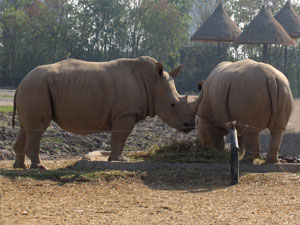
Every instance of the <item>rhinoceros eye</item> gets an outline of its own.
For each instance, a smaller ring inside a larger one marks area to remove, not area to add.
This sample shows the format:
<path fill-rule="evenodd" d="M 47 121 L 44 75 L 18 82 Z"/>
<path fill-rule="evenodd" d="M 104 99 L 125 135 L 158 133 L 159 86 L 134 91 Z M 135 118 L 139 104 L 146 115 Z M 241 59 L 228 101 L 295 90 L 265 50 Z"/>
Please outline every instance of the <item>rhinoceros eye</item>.
<path fill-rule="evenodd" d="M 175 103 L 171 103 L 171 107 L 175 107 Z"/>

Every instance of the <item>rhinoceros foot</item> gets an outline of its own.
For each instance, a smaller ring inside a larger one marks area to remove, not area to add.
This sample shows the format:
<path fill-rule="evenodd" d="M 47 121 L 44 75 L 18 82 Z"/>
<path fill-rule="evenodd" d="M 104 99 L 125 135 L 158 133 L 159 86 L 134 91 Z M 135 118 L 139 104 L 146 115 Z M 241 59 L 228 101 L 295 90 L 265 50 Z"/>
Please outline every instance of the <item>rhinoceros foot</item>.
<path fill-rule="evenodd" d="M 123 155 L 110 155 L 108 159 L 108 161 L 123 161 L 127 162 L 128 160 L 128 158 Z"/>
<path fill-rule="evenodd" d="M 25 166 L 24 162 L 21 162 L 15 161 L 13 165 L 13 168 L 27 169 L 26 164 Z"/>
<path fill-rule="evenodd" d="M 271 155 L 267 155 L 266 162 L 266 163 L 271 164 L 279 164 L 280 162 L 276 154 L 276 156 Z"/>
<path fill-rule="evenodd" d="M 47 167 L 40 163 L 36 164 L 33 164 L 35 165 L 31 164 L 30 169 L 36 169 L 43 170 L 47 170 Z"/>
<path fill-rule="evenodd" d="M 244 157 L 241 161 L 240 159 L 240 163 L 249 164 L 253 164 L 254 162 L 254 158 L 246 157 Z"/>

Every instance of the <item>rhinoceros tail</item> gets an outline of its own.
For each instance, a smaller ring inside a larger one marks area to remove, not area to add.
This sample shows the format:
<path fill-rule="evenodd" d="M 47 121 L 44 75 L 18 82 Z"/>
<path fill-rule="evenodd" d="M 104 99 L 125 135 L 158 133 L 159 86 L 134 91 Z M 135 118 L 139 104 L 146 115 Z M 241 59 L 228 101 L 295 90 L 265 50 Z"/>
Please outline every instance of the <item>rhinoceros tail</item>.
<path fill-rule="evenodd" d="M 13 110 L 12 125 L 13 129 L 15 126 L 15 122 L 16 108 L 16 100 L 17 90 L 19 89 L 16 89 L 13 101 Z"/>
<path fill-rule="evenodd" d="M 276 127 L 277 123 L 278 99 L 278 84 L 276 78 L 271 77 L 273 78 L 267 78 L 267 88 L 269 93 L 271 108 L 271 114 L 270 119 L 268 125 L 272 127 Z"/>

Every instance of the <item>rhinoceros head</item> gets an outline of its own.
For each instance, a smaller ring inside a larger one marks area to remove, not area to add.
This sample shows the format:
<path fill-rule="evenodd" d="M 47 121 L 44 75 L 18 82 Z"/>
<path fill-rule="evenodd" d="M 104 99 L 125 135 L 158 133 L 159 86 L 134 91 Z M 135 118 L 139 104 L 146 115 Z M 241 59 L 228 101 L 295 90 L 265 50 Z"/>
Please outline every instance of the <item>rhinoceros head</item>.
<path fill-rule="evenodd" d="M 179 73 L 182 67 L 182 64 L 175 69 L 168 73 L 168 72 L 163 71 L 163 67 L 161 63 L 156 63 L 156 68 L 160 76 L 158 84 L 156 87 L 155 96 L 155 111 L 158 116 L 166 123 L 170 126 L 180 131 L 188 132 L 194 129 L 195 123 L 195 117 L 198 105 L 197 101 L 191 102 L 188 101 L 188 96 L 181 96 L 177 91 L 175 85 L 174 79 Z"/>

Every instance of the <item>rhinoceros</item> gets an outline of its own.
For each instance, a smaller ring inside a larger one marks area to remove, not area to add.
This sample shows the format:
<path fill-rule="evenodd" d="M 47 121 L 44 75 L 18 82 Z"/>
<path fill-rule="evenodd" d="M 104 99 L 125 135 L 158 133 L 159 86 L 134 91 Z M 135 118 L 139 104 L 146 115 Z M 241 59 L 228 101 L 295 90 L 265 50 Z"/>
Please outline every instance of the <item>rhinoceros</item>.
<path fill-rule="evenodd" d="M 258 158 L 260 153 L 259 140 L 259 133 L 267 127 L 270 131 L 271 138 L 266 163 L 278 163 L 278 154 L 283 134 L 289 120 L 292 110 L 293 99 L 288 81 L 285 75 L 270 65 L 247 59 L 236 62 L 223 62 L 217 65 L 204 82 L 200 95 L 200 101 L 197 114 L 197 132 L 198 140 L 203 146 L 219 149 L 224 148 L 224 136 L 228 134 L 228 129 L 225 123 L 232 121 L 237 121 L 237 129 L 240 147 L 246 151 L 241 162 L 249 163 L 253 163 L 254 159 Z"/>
<path fill-rule="evenodd" d="M 125 141 L 136 123 L 148 117 L 158 116 L 166 123 L 177 130 L 187 132 L 194 129 L 198 101 L 188 102 L 188 97 L 179 95 L 175 87 L 174 78 L 179 74 L 182 65 L 168 73 L 163 70 L 163 65 L 150 57 L 145 56 L 134 59 L 119 59 L 107 62 L 89 62 L 72 59 L 65 60 L 54 64 L 39 66 L 27 74 L 19 85 L 15 94 L 14 103 L 13 125 L 16 110 L 19 119 L 20 127 L 20 132 L 14 147 L 16 158 L 13 168 L 26 168 L 24 162 L 26 154 L 31 161 L 31 168 L 46 169 L 39 158 L 40 146 L 40 141 L 43 133 L 53 119 L 62 129 L 77 134 L 84 135 L 112 130 L 111 143 L 111 151 L 108 161 L 126 161 L 126 157 L 122 154 Z"/>

